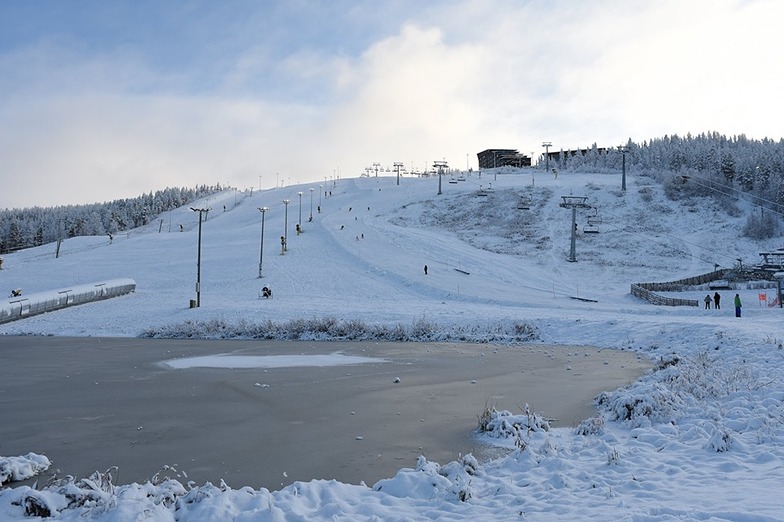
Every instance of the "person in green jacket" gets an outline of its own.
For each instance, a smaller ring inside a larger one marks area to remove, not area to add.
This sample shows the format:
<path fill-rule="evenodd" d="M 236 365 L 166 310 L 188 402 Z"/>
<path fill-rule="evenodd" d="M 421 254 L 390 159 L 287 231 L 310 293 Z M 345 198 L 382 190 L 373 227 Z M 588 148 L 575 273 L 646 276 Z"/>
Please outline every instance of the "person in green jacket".
<path fill-rule="evenodd" d="M 737 295 L 737 292 L 734 298 L 735 312 L 736 317 L 741 317 L 741 306 L 742 308 L 741 300 L 738 293 Z"/>

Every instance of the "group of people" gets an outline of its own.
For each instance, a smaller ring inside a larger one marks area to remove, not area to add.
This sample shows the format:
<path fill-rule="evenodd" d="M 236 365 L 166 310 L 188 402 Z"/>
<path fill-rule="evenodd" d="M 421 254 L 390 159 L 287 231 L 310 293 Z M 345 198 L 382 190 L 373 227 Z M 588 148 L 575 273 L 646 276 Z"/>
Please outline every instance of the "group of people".
<path fill-rule="evenodd" d="M 713 303 L 716 309 L 720 309 L 720 303 L 721 297 L 717 291 L 712 298 L 708 293 L 704 299 L 705 305 L 705 309 L 711 309 L 711 304 Z"/>
<path fill-rule="evenodd" d="M 715 292 L 712 298 L 708 293 L 704 299 L 705 309 L 711 309 L 711 304 L 713 304 L 716 309 L 720 309 L 721 295 L 717 292 Z M 734 299 L 735 313 L 736 317 L 741 317 L 741 311 L 742 305 L 741 300 L 738 294 L 736 292 Z"/>

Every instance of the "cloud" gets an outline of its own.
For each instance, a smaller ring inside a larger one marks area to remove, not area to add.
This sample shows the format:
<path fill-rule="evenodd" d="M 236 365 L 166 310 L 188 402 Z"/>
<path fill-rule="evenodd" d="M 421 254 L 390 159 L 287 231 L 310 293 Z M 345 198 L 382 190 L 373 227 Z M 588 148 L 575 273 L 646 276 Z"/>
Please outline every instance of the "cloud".
<path fill-rule="evenodd" d="M 263 32 L 260 12 L 211 11 L 167 44 L 179 50 L 145 48 L 141 43 L 100 47 L 60 33 L 0 51 L 0 155 L 4 158 L 0 207 L 75 203 L 134 196 L 157 188 L 220 182 L 243 187 L 275 184 L 275 180 L 316 182 L 338 170 L 345 176 L 355 176 L 376 161 L 388 166 L 397 160 L 420 169 L 435 160 L 446 159 L 454 166 L 475 165 L 475 153 L 489 147 L 515 147 L 526 153 L 541 151 L 542 140 L 551 141 L 556 149 L 591 145 L 614 146 L 630 138 L 640 141 L 666 134 L 711 131 L 779 139 L 784 108 L 775 101 L 784 87 L 784 76 L 776 66 L 779 39 L 776 25 L 784 11 L 775 0 L 662 2 L 606 0 L 602 2 L 538 1 L 519 3 L 468 0 L 434 3 L 423 9 L 408 3 L 383 12 L 364 9 L 319 9 L 299 25 L 294 11 L 278 6 Z M 193 48 L 193 58 L 177 63 L 185 48 Z M 180 23 L 187 24 L 192 12 L 176 13 Z M 154 40 L 159 48 L 166 41 L 159 27 Z M 200 43 L 198 33 L 207 27 L 214 31 Z M 221 33 L 222 27 L 231 32 L 222 45 Z"/>

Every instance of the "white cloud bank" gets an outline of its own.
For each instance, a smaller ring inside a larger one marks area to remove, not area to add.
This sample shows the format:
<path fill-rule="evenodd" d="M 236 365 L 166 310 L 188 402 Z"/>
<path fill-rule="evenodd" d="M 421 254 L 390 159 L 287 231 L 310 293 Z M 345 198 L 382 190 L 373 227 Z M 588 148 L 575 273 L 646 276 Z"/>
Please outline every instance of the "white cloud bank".
<path fill-rule="evenodd" d="M 777 66 L 777 22 L 784 13 L 784 6 L 772 0 L 751 1 L 627 2 L 609 0 L 596 3 L 563 1 L 522 3 L 450 2 L 390 13 L 389 26 L 358 53 L 319 47 L 312 25 L 301 25 L 292 14 L 288 30 L 267 34 L 245 24 L 223 53 L 195 48 L 193 53 L 211 61 L 166 68 L 153 64 L 156 49 L 145 49 L 141 42 L 104 49 L 72 39 L 44 38 L 0 51 L 0 154 L 4 159 L 0 208 L 79 203 L 131 197 L 159 188 L 221 182 L 243 187 L 318 180 L 339 173 L 354 176 L 377 160 L 386 166 L 397 160 L 420 169 L 434 160 L 445 159 L 456 167 L 475 166 L 475 153 L 489 147 L 512 147 L 539 154 L 544 139 L 557 148 L 591 145 L 616 146 L 630 137 L 640 141 L 666 134 L 711 131 L 779 139 L 784 108 L 775 101 L 784 88 L 784 75 Z M 350 9 L 340 17 L 332 32 L 350 37 L 364 24 L 369 13 Z M 203 27 L 204 12 L 191 13 L 193 27 Z M 279 58 L 285 39 L 291 38 L 291 52 Z M 171 46 L 195 45 L 194 41 L 170 41 Z"/>

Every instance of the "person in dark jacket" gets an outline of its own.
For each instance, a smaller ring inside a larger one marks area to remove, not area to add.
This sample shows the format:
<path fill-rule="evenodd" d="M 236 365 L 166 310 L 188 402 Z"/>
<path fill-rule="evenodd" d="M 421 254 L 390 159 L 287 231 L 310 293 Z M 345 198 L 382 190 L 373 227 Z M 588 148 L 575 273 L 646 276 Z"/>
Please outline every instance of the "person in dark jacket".
<path fill-rule="evenodd" d="M 715 292 L 713 299 L 715 307 L 715 309 L 720 309 L 720 301 L 721 297 L 719 293 L 717 292 Z"/>

